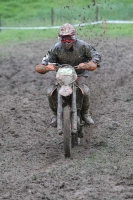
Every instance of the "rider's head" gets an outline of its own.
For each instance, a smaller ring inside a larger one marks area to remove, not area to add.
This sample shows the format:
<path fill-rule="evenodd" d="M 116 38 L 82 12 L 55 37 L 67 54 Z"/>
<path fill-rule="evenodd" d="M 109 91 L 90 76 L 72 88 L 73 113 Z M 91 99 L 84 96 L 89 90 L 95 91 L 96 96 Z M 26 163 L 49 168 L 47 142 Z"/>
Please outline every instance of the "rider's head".
<path fill-rule="evenodd" d="M 74 41 L 75 43 L 76 37 L 76 31 L 75 29 L 71 24 L 67 23 L 65 24 L 63 24 L 60 28 L 58 34 L 59 39 L 62 43 L 65 49 L 70 49 L 73 45 Z"/>

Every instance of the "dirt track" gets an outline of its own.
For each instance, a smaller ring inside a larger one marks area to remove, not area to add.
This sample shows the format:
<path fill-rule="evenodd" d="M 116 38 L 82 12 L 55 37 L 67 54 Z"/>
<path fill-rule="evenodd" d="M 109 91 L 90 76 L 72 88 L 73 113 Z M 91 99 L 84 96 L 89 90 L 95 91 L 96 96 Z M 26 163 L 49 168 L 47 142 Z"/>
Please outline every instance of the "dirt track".
<path fill-rule="evenodd" d="M 64 159 L 62 136 L 57 135 L 56 129 L 49 127 L 51 112 L 47 105 L 46 91 L 50 78 L 53 74 L 40 75 L 35 72 L 35 65 L 40 62 L 43 56 L 52 45 L 54 41 L 50 44 L 38 42 L 4 47 L 0 46 L 0 199 L 17 200 L 39 200 L 43 199 L 52 200 L 105 200 L 116 200 L 133 199 L 133 58 L 132 54 L 133 50 L 133 40 L 125 39 L 118 39 L 110 40 L 105 38 L 98 41 L 88 41 L 98 50 L 102 57 L 101 68 L 95 71 L 90 73 L 88 80 L 91 92 L 91 111 L 96 125 L 86 128 L 84 137 L 81 146 L 73 149 L 73 154 L 71 159 Z"/>

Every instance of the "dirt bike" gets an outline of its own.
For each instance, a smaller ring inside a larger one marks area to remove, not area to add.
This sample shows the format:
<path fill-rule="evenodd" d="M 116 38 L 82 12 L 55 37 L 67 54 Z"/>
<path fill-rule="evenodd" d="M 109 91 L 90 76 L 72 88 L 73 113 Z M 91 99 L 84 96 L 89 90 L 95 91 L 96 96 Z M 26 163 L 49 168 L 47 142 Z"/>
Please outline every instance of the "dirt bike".
<path fill-rule="evenodd" d="M 56 88 L 53 92 L 52 94 L 52 98 L 56 101 L 57 101 L 57 126 L 58 134 L 63 134 L 64 141 L 64 145 L 65 157 L 70 157 L 71 155 L 71 148 L 72 148 L 80 143 L 80 139 L 82 136 L 82 130 L 84 125 L 80 112 L 82 107 L 83 97 L 83 92 L 81 88 L 76 84 L 77 77 L 76 70 L 75 72 L 76 67 L 73 67 L 67 64 L 60 65 L 56 64 L 54 64 L 56 71 L 57 71 L 56 76 Z"/>

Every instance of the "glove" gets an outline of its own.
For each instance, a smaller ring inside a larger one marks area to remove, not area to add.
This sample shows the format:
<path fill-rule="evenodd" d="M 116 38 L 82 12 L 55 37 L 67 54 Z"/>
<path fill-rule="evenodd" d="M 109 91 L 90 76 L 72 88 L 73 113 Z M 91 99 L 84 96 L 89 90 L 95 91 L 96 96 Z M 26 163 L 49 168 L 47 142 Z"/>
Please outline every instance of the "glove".
<path fill-rule="evenodd" d="M 44 74 L 49 71 L 55 71 L 55 68 L 53 64 L 43 65 L 44 64 L 39 64 L 37 65 L 36 66 L 36 71 L 39 73 Z"/>
<path fill-rule="evenodd" d="M 92 61 L 87 62 L 89 63 L 81 63 L 78 65 L 78 69 L 88 70 L 89 71 L 93 71 L 97 68 L 97 64 Z"/>

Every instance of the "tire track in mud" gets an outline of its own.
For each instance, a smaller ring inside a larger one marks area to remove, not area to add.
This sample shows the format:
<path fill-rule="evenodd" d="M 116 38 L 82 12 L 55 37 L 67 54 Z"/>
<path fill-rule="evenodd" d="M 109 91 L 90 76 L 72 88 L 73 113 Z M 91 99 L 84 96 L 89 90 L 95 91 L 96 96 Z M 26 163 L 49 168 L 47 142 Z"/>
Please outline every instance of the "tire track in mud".
<path fill-rule="evenodd" d="M 0 150 L 0 170 L 1 174 L 0 187 L 1 199 L 17 200 L 22 199 L 28 200 L 47 199 L 53 200 L 62 199 L 93 199 L 102 200 L 105 198 L 109 200 L 116 199 L 132 199 L 133 194 L 132 179 L 133 170 L 132 157 L 133 146 L 132 148 L 133 112 L 132 108 L 133 102 L 133 80 L 132 57 L 133 46 L 131 40 L 125 39 L 113 40 L 105 38 L 100 40 L 92 40 L 91 44 L 96 47 L 102 56 L 102 63 L 100 68 L 89 75 L 88 82 L 91 93 L 91 111 L 95 122 L 94 126 L 85 128 L 85 136 L 80 147 L 73 148 L 73 155 L 71 159 L 64 159 L 63 138 L 57 135 L 56 130 L 49 127 L 51 112 L 48 106 L 46 92 L 50 78 L 53 74 L 40 75 L 35 72 L 35 65 L 40 62 L 52 42 L 43 44 L 35 43 L 23 44 L 4 48 L 4 55 L 0 57 L 1 61 L 0 73 L 4 75 L 10 74 L 10 80 L 8 81 L 4 78 L 0 77 L 1 84 L 0 87 Z M 11 56 L 15 64 L 11 65 L 10 60 Z M 36 50 L 31 52 L 31 49 Z M 125 66 L 128 66 L 128 71 Z"/>

